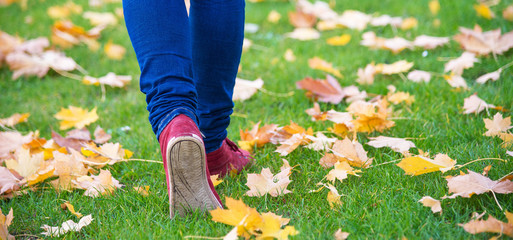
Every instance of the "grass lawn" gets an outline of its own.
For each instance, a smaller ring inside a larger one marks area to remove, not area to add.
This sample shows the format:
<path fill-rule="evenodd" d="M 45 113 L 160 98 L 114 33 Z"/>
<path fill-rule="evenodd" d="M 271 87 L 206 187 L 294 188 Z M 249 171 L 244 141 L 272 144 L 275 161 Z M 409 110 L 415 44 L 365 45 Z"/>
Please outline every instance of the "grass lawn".
<path fill-rule="evenodd" d="M 308 76 L 325 79 L 325 72 L 308 68 L 308 59 L 317 56 L 333 64 L 345 77 L 337 79 L 343 87 L 355 84 L 368 93 L 386 95 L 389 84 L 416 97 L 412 106 L 398 105 L 394 116 L 395 126 L 382 133 L 358 134 L 358 139 L 376 165 L 402 158 L 401 154 L 386 148 L 377 149 L 365 144 L 369 137 L 381 135 L 412 139 L 417 147 L 432 154 L 445 153 L 462 164 L 481 158 L 502 158 L 508 162 L 489 160 L 469 164 L 466 168 L 479 173 L 488 165 L 493 165 L 488 176 L 495 180 L 513 171 L 513 158 L 507 155 L 498 138 L 483 136 L 485 129 L 483 119 L 493 117 L 497 111 L 492 109 L 476 114 L 463 114 L 463 99 L 476 93 L 487 102 L 505 108 L 504 117 L 512 116 L 513 102 L 513 69 L 504 69 L 499 80 L 481 85 L 473 81 L 479 76 L 494 71 L 513 60 L 513 49 L 499 56 L 482 56 L 474 67 L 465 71 L 463 75 L 469 86 L 469 90 L 455 90 L 440 76 L 434 76 L 428 84 L 406 81 L 397 75 L 377 75 L 374 84 L 361 86 L 355 83 L 357 70 L 371 63 L 392 63 L 399 60 L 414 62 L 414 69 L 442 73 L 447 59 L 461 56 L 463 51 L 455 41 L 434 50 L 406 50 L 398 54 L 383 50 L 372 50 L 359 44 L 363 31 L 340 29 L 323 32 L 319 40 L 300 41 L 283 36 L 295 28 L 288 22 L 287 12 L 295 10 L 294 4 L 285 0 L 246 4 L 246 22 L 259 24 L 259 31 L 245 34 L 256 45 L 243 54 L 239 77 L 245 79 L 263 78 L 265 90 L 277 93 L 295 92 L 292 96 L 282 97 L 260 91 L 249 100 L 236 102 L 231 124 L 228 130 L 230 139 L 239 140 L 239 129 L 251 128 L 254 123 L 288 125 L 291 120 L 304 127 L 312 127 L 314 131 L 325 131 L 333 125 L 328 122 L 314 122 L 304 111 L 314 105 L 294 84 Z M 349 239 L 472 239 L 489 238 L 496 235 L 487 233 L 471 235 L 457 224 L 469 222 L 473 212 L 485 212 L 503 221 L 507 221 L 491 193 L 442 201 L 443 214 L 435 214 L 417 201 L 425 195 L 438 199 L 449 193 L 444 176 L 460 174 L 458 169 L 445 173 L 435 172 L 413 177 L 404 174 L 403 170 L 393 164 L 380 165 L 363 170 L 360 177 L 351 176 L 334 185 L 342 195 L 342 205 L 331 209 L 326 199 L 326 192 L 310 193 L 328 172 L 317 163 L 324 153 L 301 147 L 284 157 L 275 152 L 277 146 L 269 144 L 254 151 L 255 164 L 237 176 L 228 176 L 216 189 L 220 195 L 242 200 L 260 212 L 270 211 L 291 219 L 290 224 L 300 232 L 293 239 L 332 239 L 337 228 L 350 233 Z M 0 119 L 16 113 L 30 112 L 29 121 L 15 126 L 22 133 L 39 130 L 40 136 L 50 139 L 52 129 L 64 135 L 54 114 L 70 105 L 90 109 L 97 107 L 99 120 L 88 127 L 92 131 L 98 124 L 113 135 L 113 141 L 134 152 L 135 158 L 160 160 L 159 146 L 148 122 L 145 97 L 138 89 L 139 68 L 122 19 L 119 25 L 105 29 L 99 40 L 103 47 L 95 53 L 82 44 L 63 51 L 95 77 L 110 73 L 135 76 L 128 88 L 106 87 L 106 98 L 103 102 L 101 87 L 86 85 L 51 71 L 43 78 L 23 77 L 15 81 L 11 79 L 12 72 L 4 65 L 0 70 Z M 170 220 L 164 170 L 161 164 L 133 161 L 107 167 L 124 186 L 112 195 L 95 198 L 84 196 L 81 190 L 57 192 L 46 182 L 40 188 L 15 198 L 0 200 L 1 210 L 6 214 L 12 207 L 15 217 L 8 231 L 19 239 L 41 237 L 42 225 L 57 226 L 69 219 L 77 220 L 72 214 L 61 209 L 60 204 L 69 200 L 83 215 L 92 214 L 94 221 L 78 233 L 68 233 L 62 238 L 71 239 L 180 239 L 186 236 L 220 237 L 226 235 L 233 227 L 212 221 L 210 215 L 199 212 Z M 477 16 L 473 7 L 474 1 L 442 0 L 440 12 L 435 17 L 428 9 L 428 1 L 369 0 L 357 1 L 336 1 L 334 9 L 339 13 L 351 8 L 368 14 L 414 17 L 418 20 L 418 27 L 410 30 L 396 30 L 389 27 L 367 27 L 383 38 L 398 36 L 411 40 L 421 35 L 450 37 L 458 33 L 458 27 L 472 28 L 477 23 L 486 31 L 499 28 L 505 33 L 513 30 L 513 23 L 502 18 L 502 10 L 513 1 L 504 0 L 492 8 L 498 17 L 488 20 Z M 16 4 L 0 8 L 0 30 L 27 39 L 43 36 L 50 37 L 53 21 L 46 13 L 49 7 L 66 3 L 58 0 L 29 0 L 26 11 Z M 279 170 L 283 158 L 287 159 L 294 168 L 289 187 L 292 193 L 277 197 L 249 197 L 244 195 L 249 188 L 245 186 L 247 173 L 260 173 L 262 168 L 270 167 L 274 173 Z M 102 50 L 109 40 L 126 47 L 127 53 L 121 61 L 108 59 Z M 342 34 L 351 34 L 351 40 L 347 46 L 329 46 L 325 39 Z M 89 7 L 87 1 L 77 1 L 86 10 L 105 12 L 121 7 L 120 3 L 106 4 L 100 7 Z M 497 200 L 505 210 L 513 212 L 513 194 L 497 194 Z M 320 103 L 321 109 L 345 111 L 348 103 L 334 104 Z M 80 15 L 70 15 L 72 22 L 89 30 L 89 22 Z M 283 17 L 275 24 L 267 21 L 267 14 L 274 9 Z M 282 56 L 289 47 L 298 59 L 294 62 L 286 62 Z M 138 186 L 149 186 L 150 196 L 143 196 L 132 189 Z M 441 26 L 432 24 L 437 17 Z"/>

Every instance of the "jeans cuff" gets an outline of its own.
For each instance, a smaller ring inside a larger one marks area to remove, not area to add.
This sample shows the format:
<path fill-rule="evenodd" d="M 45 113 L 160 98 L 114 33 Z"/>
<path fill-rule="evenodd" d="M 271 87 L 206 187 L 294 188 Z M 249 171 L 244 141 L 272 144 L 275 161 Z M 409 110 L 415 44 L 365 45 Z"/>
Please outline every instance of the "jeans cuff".
<path fill-rule="evenodd" d="M 181 114 L 183 114 L 187 116 L 195 122 L 196 126 L 199 126 L 198 121 L 198 119 L 195 113 L 189 109 L 180 107 L 175 109 L 169 113 L 162 119 L 158 125 L 158 130 L 156 136 L 158 141 L 161 133 L 170 122 L 176 117 Z"/>

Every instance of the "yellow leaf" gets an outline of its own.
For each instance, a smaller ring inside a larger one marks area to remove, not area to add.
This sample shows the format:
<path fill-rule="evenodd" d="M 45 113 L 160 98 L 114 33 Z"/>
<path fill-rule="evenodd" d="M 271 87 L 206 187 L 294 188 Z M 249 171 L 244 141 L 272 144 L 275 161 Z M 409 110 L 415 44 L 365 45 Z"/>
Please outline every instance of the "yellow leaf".
<path fill-rule="evenodd" d="M 8 228 L 11 224 L 13 219 L 13 210 L 12 207 L 7 215 L 4 215 L 0 208 L 0 239 L 4 240 L 13 240 L 16 238 L 10 234 L 9 235 Z"/>
<path fill-rule="evenodd" d="M 83 215 L 80 213 L 75 211 L 74 207 L 70 202 L 66 201 L 65 203 L 61 204 L 61 208 L 64 210 L 68 210 L 74 215 L 79 218 L 81 218 Z"/>
<path fill-rule="evenodd" d="M 308 65 L 309 63 L 310 68 L 319 70 L 324 71 L 328 73 L 332 74 L 337 77 L 342 78 L 342 75 L 338 69 L 333 68 L 332 64 L 327 62 L 324 60 L 318 57 L 315 57 L 308 60 Z"/>
<path fill-rule="evenodd" d="M 257 229 L 261 226 L 263 220 L 260 214 L 253 208 L 249 207 L 240 200 L 236 200 L 228 197 L 226 197 L 226 209 L 222 209 L 220 208 L 210 211 L 211 216 L 213 221 L 218 222 L 224 223 L 228 225 L 237 227 L 237 235 L 243 235 L 249 237 L 248 233 L 250 234 L 255 233 Z"/>
<path fill-rule="evenodd" d="M 482 17 L 489 20 L 495 17 L 495 15 L 487 5 L 483 3 L 479 3 L 481 4 L 476 4 L 475 3 L 474 8 L 478 16 Z"/>
<path fill-rule="evenodd" d="M 404 19 L 401 25 L 401 29 L 404 30 L 412 29 L 413 28 L 417 27 L 418 23 L 418 20 L 416 18 L 412 17 Z"/>
<path fill-rule="evenodd" d="M 149 194 L 149 186 L 145 186 L 141 187 L 133 187 L 133 188 L 135 191 L 143 196 L 148 196 Z"/>
<path fill-rule="evenodd" d="M 440 4 L 438 0 L 431 0 L 428 5 L 430 10 L 433 15 L 439 14 L 438 13 L 440 9 Z"/>
<path fill-rule="evenodd" d="M 335 46 L 343 46 L 347 44 L 351 39 L 351 35 L 347 34 L 342 34 L 344 35 L 332 37 L 327 39 L 327 44 Z"/>
<path fill-rule="evenodd" d="M 270 12 L 269 13 L 267 17 L 267 21 L 271 22 L 272 23 L 277 23 L 281 18 L 281 13 L 280 15 L 277 11 L 273 10 Z"/>
<path fill-rule="evenodd" d="M 16 113 L 7 118 L 1 119 L 0 120 L 0 126 L 7 127 L 12 127 L 17 124 L 22 122 L 26 122 L 28 118 L 30 115 L 30 113 L 24 113 L 22 114 Z"/>
<path fill-rule="evenodd" d="M 115 44 L 114 45 L 110 39 L 109 42 L 105 45 L 104 50 L 104 51 L 108 58 L 116 60 L 120 60 L 124 57 L 126 50 L 123 46 Z"/>
<path fill-rule="evenodd" d="M 67 109 L 61 108 L 61 111 L 54 115 L 55 119 L 61 120 L 60 125 L 60 129 L 63 130 L 68 129 L 74 127 L 80 129 L 98 120 L 98 116 L 96 112 L 96 108 L 95 108 L 89 112 L 86 110 L 78 107 L 71 106 Z"/>
<path fill-rule="evenodd" d="M 392 103 L 397 105 L 398 104 L 402 102 L 404 102 L 409 105 L 410 105 L 414 102 L 415 98 L 415 97 L 406 92 L 394 92 L 396 93 L 389 94 L 387 95 L 387 99 Z"/>
<path fill-rule="evenodd" d="M 281 229 L 282 223 L 282 218 L 272 213 L 263 213 L 262 218 L 263 222 L 260 228 L 261 234 L 256 237 L 256 239 L 271 239 L 286 240 L 290 236 L 297 235 L 299 232 L 292 226 L 287 226 L 283 229 Z"/>
<path fill-rule="evenodd" d="M 215 174 L 217 175 L 211 175 L 210 178 L 214 186 L 214 187 L 218 185 L 224 181 L 221 179 L 219 179 L 219 174 Z"/>
<path fill-rule="evenodd" d="M 415 176 L 436 171 L 440 171 L 444 172 L 453 169 L 456 163 L 456 161 L 450 158 L 444 154 L 437 154 L 434 160 L 426 157 L 420 156 L 416 156 L 404 158 L 401 162 L 396 165 L 405 170 L 405 174 Z"/>

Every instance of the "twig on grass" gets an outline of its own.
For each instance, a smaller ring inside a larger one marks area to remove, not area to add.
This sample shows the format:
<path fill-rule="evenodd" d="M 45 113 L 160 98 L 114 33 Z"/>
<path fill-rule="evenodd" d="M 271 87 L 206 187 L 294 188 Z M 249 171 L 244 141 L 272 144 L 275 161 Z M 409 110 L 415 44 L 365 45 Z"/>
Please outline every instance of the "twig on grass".
<path fill-rule="evenodd" d="M 466 163 L 462 165 L 457 165 L 456 164 L 455 169 L 459 169 L 472 163 L 481 161 L 486 160 L 497 160 L 505 162 L 506 162 L 508 161 L 503 159 L 497 158 L 479 158 L 481 159 L 476 159 Z"/>

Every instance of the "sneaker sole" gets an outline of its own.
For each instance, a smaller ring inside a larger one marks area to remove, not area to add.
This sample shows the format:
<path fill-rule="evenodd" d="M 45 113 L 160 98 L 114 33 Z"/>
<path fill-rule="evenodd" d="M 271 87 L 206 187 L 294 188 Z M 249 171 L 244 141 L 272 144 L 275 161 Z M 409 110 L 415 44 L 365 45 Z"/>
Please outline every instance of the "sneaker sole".
<path fill-rule="evenodd" d="M 172 219 L 176 213 L 183 217 L 186 212 L 198 209 L 202 211 L 215 209 L 222 206 L 217 200 L 208 183 L 206 171 L 206 154 L 201 140 L 191 136 L 182 136 L 169 141 L 167 150 L 168 182 L 168 186 L 170 186 L 169 196 L 170 216 Z"/>

